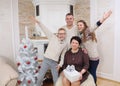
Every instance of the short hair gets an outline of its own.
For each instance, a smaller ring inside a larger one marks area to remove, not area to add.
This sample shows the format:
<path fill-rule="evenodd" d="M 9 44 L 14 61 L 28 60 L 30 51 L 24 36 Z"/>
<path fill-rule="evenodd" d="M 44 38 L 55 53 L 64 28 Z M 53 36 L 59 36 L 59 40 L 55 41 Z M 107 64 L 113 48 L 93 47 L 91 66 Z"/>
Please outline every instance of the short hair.
<path fill-rule="evenodd" d="M 58 32 L 62 30 L 66 31 L 65 32 L 67 31 L 63 28 L 59 28 L 58 31 Z"/>
<path fill-rule="evenodd" d="M 79 45 L 82 43 L 82 39 L 81 41 L 80 37 L 76 36 L 73 36 L 70 41 L 71 44 L 72 40 L 74 40 L 78 41 Z"/>
<path fill-rule="evenodd" d="M 71 13 L 67 13 L 66 16 L 72 15 L 73 17 L 73 14 Z"/>

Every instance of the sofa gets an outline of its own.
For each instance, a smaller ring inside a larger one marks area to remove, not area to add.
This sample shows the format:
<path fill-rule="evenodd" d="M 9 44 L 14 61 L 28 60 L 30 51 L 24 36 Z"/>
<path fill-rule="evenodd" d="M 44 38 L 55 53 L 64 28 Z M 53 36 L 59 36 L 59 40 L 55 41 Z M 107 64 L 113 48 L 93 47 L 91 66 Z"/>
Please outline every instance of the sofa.
<path fill-rule="evenodd" d="M 94 82 L 93 78 L 91 74 L 90 73 L 86 81 L 85 81 L 79 86 L 96 86 Z M 63 86 L 62 83 L 62 76 L 60 75 L 57 81 L 55 86 Z"/>
<path fill-rule="evenodd" d="M 18 74 L 4 59 L 1 58 L 3 57 L 0 57 L 0 86 L 16 86 L 17 82 Z"/>

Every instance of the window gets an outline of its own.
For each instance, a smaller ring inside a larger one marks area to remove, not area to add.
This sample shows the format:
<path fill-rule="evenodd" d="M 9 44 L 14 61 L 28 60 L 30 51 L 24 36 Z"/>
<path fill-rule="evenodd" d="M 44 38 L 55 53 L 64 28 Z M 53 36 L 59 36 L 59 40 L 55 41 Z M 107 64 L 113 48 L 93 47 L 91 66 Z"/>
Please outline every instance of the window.
<path fill-rule="evenodd" d="M 70 13 L 74 14 L 73 13 L 73 5 L 70 5 Z"/>
<path fill-rule="evenodd" d="M 36 16 L 39 16 L 39 5 L 36 5 Z"/>

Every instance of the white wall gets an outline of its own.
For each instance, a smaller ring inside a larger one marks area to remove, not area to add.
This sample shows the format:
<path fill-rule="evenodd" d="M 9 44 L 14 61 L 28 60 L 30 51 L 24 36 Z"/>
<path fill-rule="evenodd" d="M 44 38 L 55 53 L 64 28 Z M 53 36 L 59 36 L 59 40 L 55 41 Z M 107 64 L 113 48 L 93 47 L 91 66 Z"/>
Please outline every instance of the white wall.
<path fill-rule="evenodd" d="M 12 63 L 16 60 L 15 59 L 17 53 L 16 52 L 18 48 L 19 43 L 19 39 L 18 26 L 18 21 L 17 23 L 18 19 L 18 15 L 17 17 L 18 11 L 18 1 L 16 0 L 0 0 L 0 41 L 1 39 L 0 44 L 0 57 L 2 57 L 6 59 L 10 64 L 15 65 Z"/>
<path fill-rule="evenodd" d="M 59 5 L 51 4 L 47 4 L 45 5 L 40 5 L 40 20 L 54 33 L 56 33 L 58 29 L 59 28 L 64 25 L 65 25 L 65 16 L 67 12 L 68 14 L 69 10 L 69 6 L 65 5 Z"/>
<path fill-rule="evenodd" d="M 120 21 L 119 23 L 120 19 L 119 21 L 120 17 L 119 14 L 120 16 L 120 11 L 119 7 L 120 3 L 119 5 L 120 1 L 120 0 L 115 0 L 115 5 L 114 3 L 115 7 L 115 30 L 114 28 L 115 32 L 115 40 L 114 38 L 115 44 L 115 49 L 114 54 L 115 52 L 114 59 L 114 79 L 120 82 L 120 75 L 119 77 L 120 73 Z"/>
<path fill-rule="evenodd" d="M 118 25 L 120 25 L 120 23 L 118 22 L 120 18 L 118 18 L 119 13 L 120 14 L 118 10 L 119 9 L 118 4 L 120 1 L 118 3 L 118 0 L 103 0 L 105 1 L 97 0 L 91 0 L 91 25 L 95 24 L 95 22 L 101 18 L 104 13 L 105 12 L 111 9 L 113 13 L 112 14 L 96 32 L 98 41 L 98 47 L 101 59 L 100 58 L 100 62 L 99 67 L 97 72 L 98 74 L 98 76 L 109 79 L 113 80 L 120 81 L 120 78 L 118 78 L 118 75 L 120 75 L 120 67 L 119 69 L 117 65 L 120 65 L 120 63 L 118 63 L 119 59 L 119 52 L 117 52 L 115 51 L 119 51 L 119 47 L 118 44 L 120 44 L 120 40 L 118 40 L 120 36 L 117 34 L 119 34 L 118 31 L 119 33 Z M 117 1 L 116 3 L 114 2 Z"/>
<path fill-rule="evenodd" d="M 70 4 L 74 4 L 74 2 L 69 2 L 73 0 L 56 0 L 58 1 L 54 0 L 39 0 L 38 5 L 39 3 L 40 9 L 40 16 L 37 16 L 37 19 L 43 22 L 43 24 L 47 26 L 53 33 L 57 33 L 57 30 L 61 27 L 66 24 L 65 21 L 65 17 L 66 13 L 70 12 Z M 40 35 L 45 36 L 42 31 L 41 29 L 42 34 Z M 38 28 L 40 27 L 35 27 Z"/>

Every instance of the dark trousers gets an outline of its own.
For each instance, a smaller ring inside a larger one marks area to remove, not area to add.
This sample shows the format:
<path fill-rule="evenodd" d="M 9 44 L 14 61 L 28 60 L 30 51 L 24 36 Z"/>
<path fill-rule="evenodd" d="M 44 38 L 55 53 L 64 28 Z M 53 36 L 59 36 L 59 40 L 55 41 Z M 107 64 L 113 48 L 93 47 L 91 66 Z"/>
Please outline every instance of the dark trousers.
<path fill-rule="evenodd" d="M 89 69 L 88 69 L 92 76 L 93 76 L 95 84 L 97 80 L 96 72 L 99 62 L 99 60 L 95 61 L 90 60 L 89 63 L 90 64 Z"/>

